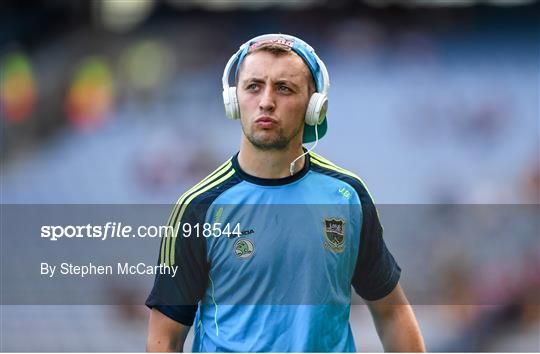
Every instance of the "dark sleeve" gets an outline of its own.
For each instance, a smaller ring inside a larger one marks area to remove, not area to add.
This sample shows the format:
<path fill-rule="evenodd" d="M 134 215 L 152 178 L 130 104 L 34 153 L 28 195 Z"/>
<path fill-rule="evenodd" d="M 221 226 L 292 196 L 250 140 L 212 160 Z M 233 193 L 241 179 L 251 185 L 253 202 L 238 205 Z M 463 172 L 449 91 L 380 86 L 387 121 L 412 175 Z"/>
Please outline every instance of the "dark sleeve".
<path fill-rule="evenodd" d="M 148 307 L 156 309 L 170 318 L 187 326 L 192 326 L 199 301 L 203 296 L 208 284 L 209 265 L 206 258 L 206 238 L 202 236 L 196 237 L 192 233 L 191 237 L 183 237 L 182 224 L 189 223 L 192 227 L 198 223 L 202 225 L 206 208 L 199 206 L 188 205 L 185 211 L 180 216 L 181 207 L 174 213 L 169 225 L 176 225 L 180 222 L 176 235 L 168 237 L 162 237 L 158 265 L 177 267 L 176 275 L 170 274 L 156 274 L 153 288 L 145 303 Z"/>
<path fill-rule="evenodd" d="M 390 293 L 396 286 L 400 277 L 401 270 L 386 246 L 383 237 L 383 230 L 381 226 L 376 208 L 367 192 L 361 198 L 363 218 L 362 223 L 359 248 L 352 284 L 356 292 L 363 298 L 370 301 L 381 299 Z"/>

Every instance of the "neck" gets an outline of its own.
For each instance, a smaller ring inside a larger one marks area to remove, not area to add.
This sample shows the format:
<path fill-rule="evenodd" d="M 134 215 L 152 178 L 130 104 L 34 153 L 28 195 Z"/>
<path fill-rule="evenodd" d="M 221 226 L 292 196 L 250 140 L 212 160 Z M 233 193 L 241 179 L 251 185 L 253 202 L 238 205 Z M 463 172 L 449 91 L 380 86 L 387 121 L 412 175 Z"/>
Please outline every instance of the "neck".
<path fill-rule="evenodd" d="M 252 145 L 247 139 L 243 138 L 241 144 L 240 151 L 238 157 L 238 162 L 243 171 L 250 175 L 261 178 L 271 179 L 282 178 L 290 176 L 290 163 L 303 153 L 301 142 L 295 144 L 291 143 L 289 147 L 283 150 L 261 150 Z M 305 155 L 297 160 L 294 166 L 295 173 L 299 171 L 304 167 L 305 161 Z"/>

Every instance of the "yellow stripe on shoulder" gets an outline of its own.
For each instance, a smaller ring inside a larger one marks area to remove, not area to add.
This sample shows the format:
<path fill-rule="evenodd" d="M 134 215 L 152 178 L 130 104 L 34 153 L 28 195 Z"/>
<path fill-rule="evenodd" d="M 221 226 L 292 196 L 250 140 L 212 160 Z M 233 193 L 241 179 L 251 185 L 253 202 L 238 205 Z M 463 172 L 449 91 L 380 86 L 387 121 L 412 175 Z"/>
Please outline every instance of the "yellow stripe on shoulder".
<path fill-rule="evenodd" d="M 230 159 L 229 159 L 221 165 L 215 170 L 203 179 L 180 196 L 176 203 L 170 216 L 167 225 L 169 225 L 172 220 L 171 219 L 173 215 L 176 211 L 184 198 L 189 194 L 193 192 L 215 179 L 217 175 L 230 168 L 232 164 Z"/>
<path fill-rule="evenodd" d="M 202 180 L 180 196 L 172 210 L 167 222 L 166 226 L 172 226 L 173 230 L 165 235 L 162 240 L 160 254 L 160 264 L 168 263 L 166 258 L 169 253 L 170 238 L 177 235 L 174 233 L 178 231 L 174 227 L 174 221 L 177 220 L 177 216 L 180 208 L 187 196 L 210 183 L 217 178 L 226 171 L 232 166 L 231 157 L 221 165 L 215 170 Z M 165 229 L 168 231 L 171 229 L 169 227 Z"/>
<path fill-rule="evenodd" d="M 363 180 L 357 175 L 350 171 L 344 169 L 336 165 L 329 160 L 313 152 L 310 152 L 311 163 L 312 162 L 319 166 L 333 170 L 344 174 L 354 178 L 359 181 L 366 190 L 368 194 L 374 203 L 374 199 L 372 196 Z"/>
<path fill-rule="evenodd" d="M 174 234 L 172 238 L 168 238 L 173 240 L 171 241 L 170 250 L 166 250 L 166 252 L 169 251 L 169 265 L 175 265 L 175 243 L 177 238 L 178 228 L 183 215 L 186 209 L 190 202 L 198 196 L 204 193 L 220 184 L 224 182 L 235 174 L 235 169 L 230 169 L 227 173 L 220 178 L 215 180 L 213 179 L 208 181 L 208 184 L 195 192 L 184 201 L 180 210 L 178 218 L 175 220 L 178 220 L 177 227 Z"/>

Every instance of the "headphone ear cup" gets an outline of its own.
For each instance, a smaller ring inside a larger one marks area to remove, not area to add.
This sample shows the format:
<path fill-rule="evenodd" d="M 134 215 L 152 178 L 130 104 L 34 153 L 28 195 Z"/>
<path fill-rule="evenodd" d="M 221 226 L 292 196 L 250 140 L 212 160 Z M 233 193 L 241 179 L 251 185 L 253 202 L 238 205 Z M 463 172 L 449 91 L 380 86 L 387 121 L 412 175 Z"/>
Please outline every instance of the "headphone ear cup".
<path fill-rule="evenodd" d="M 324 119 L 325 118 L 328 104 L 328 100 L 326 95 L 321 93 L 315 92 L 311 97 L 306 111 L 305 118 L 305 124 L 312 126 L 316 125 L 321 124 Z"/>
<path fill-rule="evenodd" d="M 236 87 L 230 87 L 223 91 L 223 98 L 225 110 L 226 115 L 229 119 L 236 120 L 240 118 L 238 100 L 236 91 Z"/>

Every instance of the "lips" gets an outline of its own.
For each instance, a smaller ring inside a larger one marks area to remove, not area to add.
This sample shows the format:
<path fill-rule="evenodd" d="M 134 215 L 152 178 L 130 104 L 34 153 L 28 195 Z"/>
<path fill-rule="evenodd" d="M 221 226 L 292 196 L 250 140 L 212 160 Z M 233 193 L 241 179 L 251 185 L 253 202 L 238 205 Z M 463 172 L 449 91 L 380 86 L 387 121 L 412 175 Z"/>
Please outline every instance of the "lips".
<path fill-rule="evenodd" d="M 270 128 L 276 124 L 277 124 L 277 121 L 274 119 L 270 117 L 266 116 L 261 116 L 263 117 L 260 117 L 255 120 L 255 124 L 256 124 L 262 128 Z"/>
<path fill-rule="evenodd" d="M 259 122 L 266 123 L 276 123 L 278 122 L 274 119 L 270 117 L 266 116 L 263 116 L 258 118 L 254 121 L 257 123 L 261 123 Z"/>

